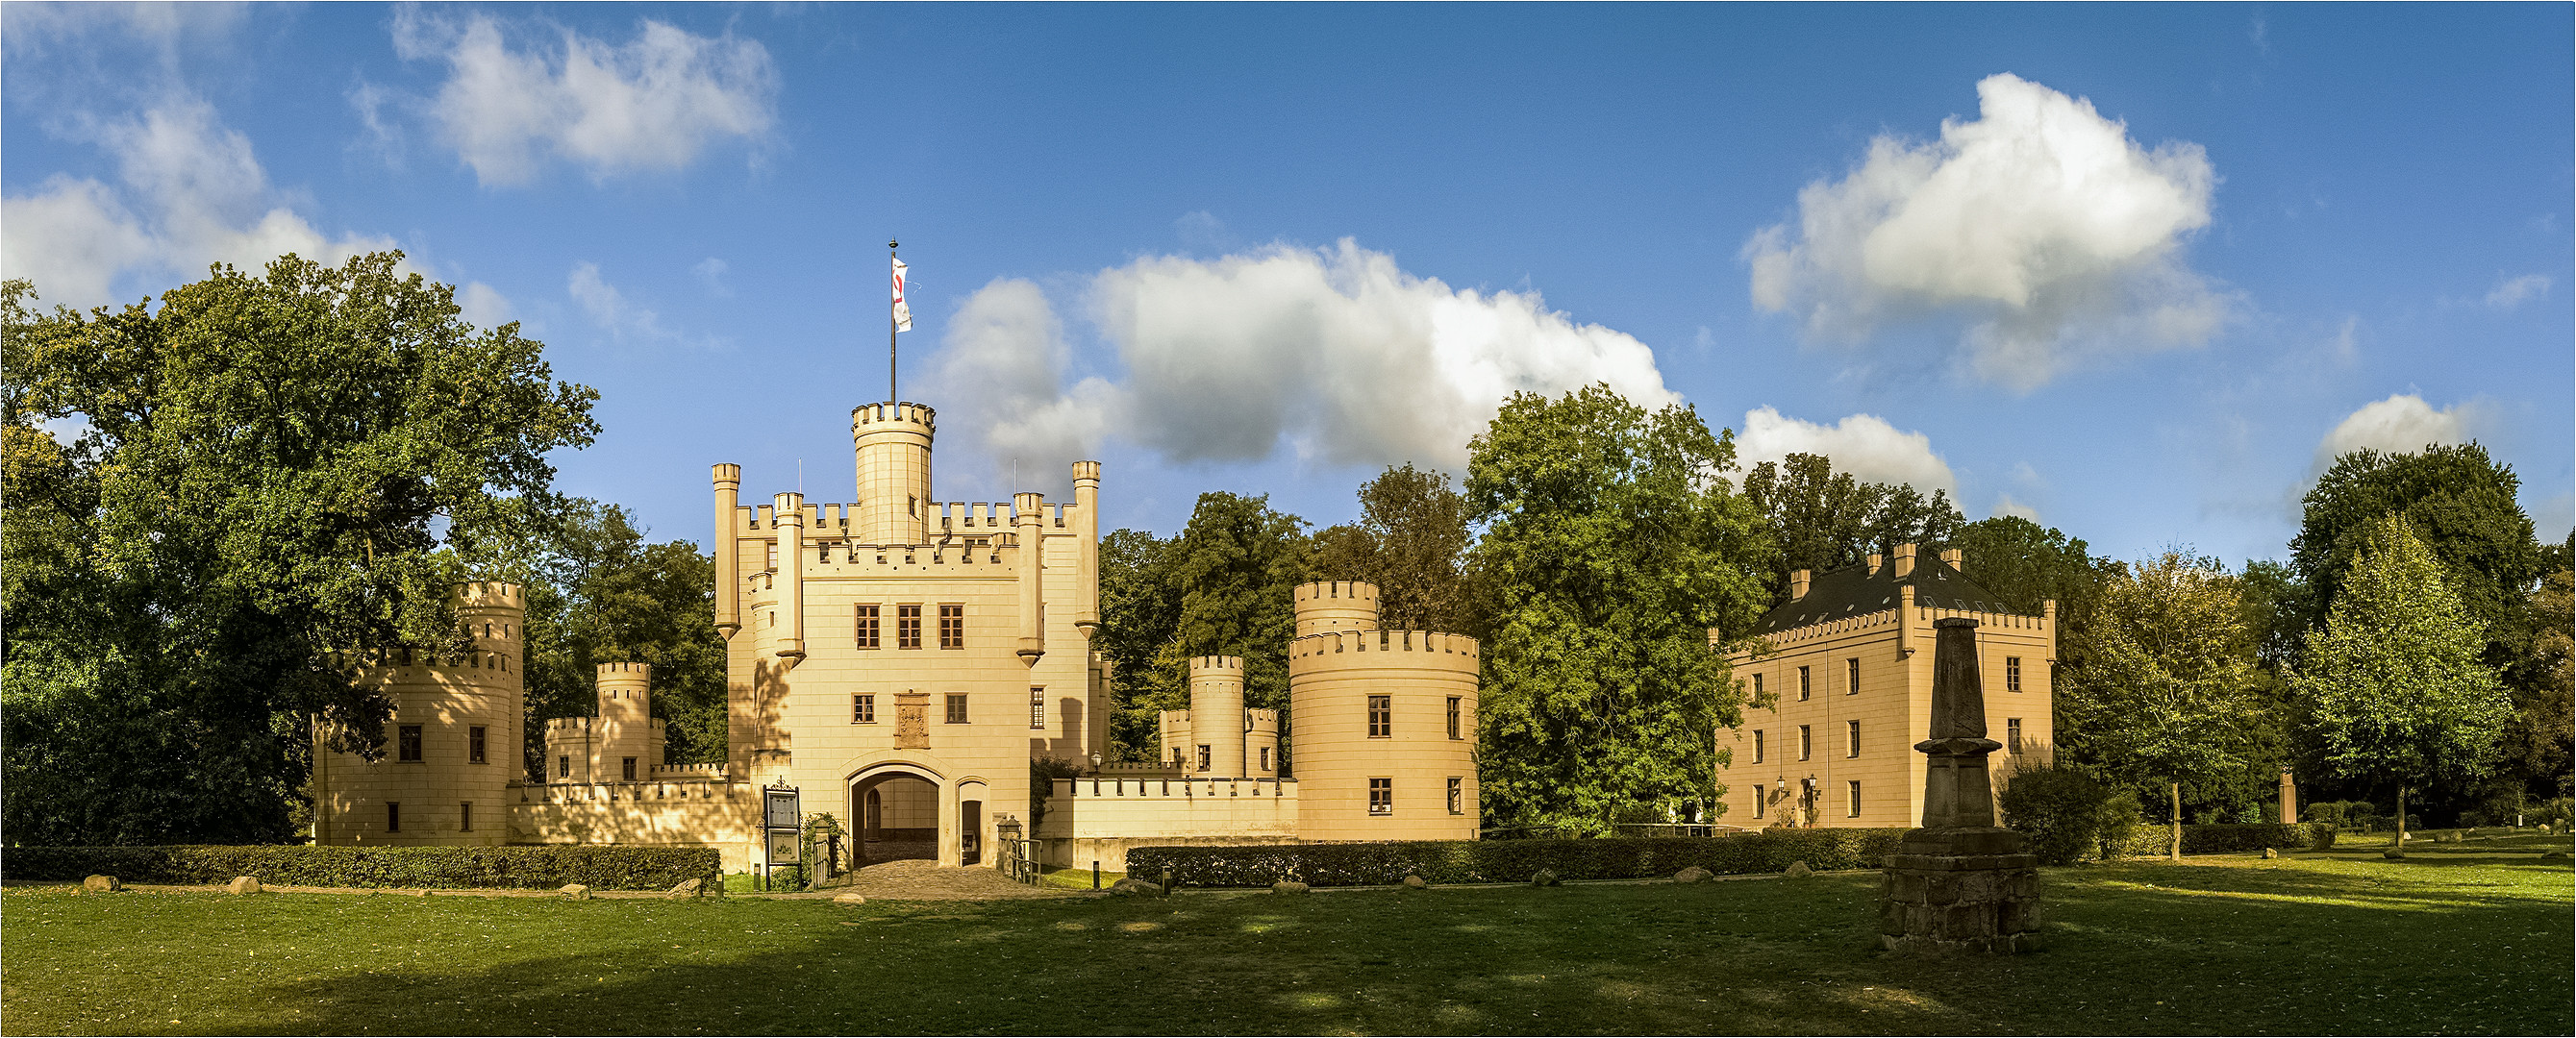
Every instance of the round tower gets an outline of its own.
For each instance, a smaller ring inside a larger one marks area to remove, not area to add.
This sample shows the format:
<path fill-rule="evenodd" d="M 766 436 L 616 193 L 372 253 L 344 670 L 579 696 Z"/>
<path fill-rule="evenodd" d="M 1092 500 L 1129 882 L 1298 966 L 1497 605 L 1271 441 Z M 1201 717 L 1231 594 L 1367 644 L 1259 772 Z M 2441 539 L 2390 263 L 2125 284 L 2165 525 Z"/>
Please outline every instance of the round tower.
<path fill-rule="evenodd" d="M 1299 786 L 1299 837 L 1305 840 L 1473 839 L 1479 830 L 1475 731 L 1480 653 L 1474 638 L 1436 632 L 1387 630 L 1374 626 L 1376 588 L 1365 584 L 1307 584 L 1295 590 L 1299 636 L 1291 643 L 1289 659 L 1291 771 Z"/>
<path fill-rule="evenodd" d="M 1355 581 L 1310 582 L 1292 590 L 1297 637 L 1329 631 L 1375 629 L 1378 625 L 1378 588 L 1372 584 Z"/>
<path fill-rule="evenodd" d="M 1244 667 L 1241 657 L 1223 656 L 1192 657 L 1189 664 L 1190 728 L 1193 745 L 1204 749 L 1206 765 L 1202 770 L 1210 777 L 1233 778 L 1246 776 L 1245 759 Z M 1196 758 L 1187 763 L 1196 766 Z"/>
<path fill-rule="evenodd" d="M 360 669 L 355 683 L 385 695 L 392 703 L 380 760 L 328 750 L 329 732 L 315 733 L 316 843 L 378 845 L 498 845 L 508 841 L 507 785 L 524 772 L 524 676 L 522 672 L 525 599 L 521 586 L 499 582 L 472 582 L 461 586 L 453 602 L 468 648 L 392 650 Z"/>
<path fill-rule="evenodd" d="M 927 543 L 927 516 L 932 507 L 931 451 L 935 426 L 935 409 L 919 404 L 899 402 L 864 404 L 851 413 L 857 480 L 856 520 L 850 532 L 855 544 L 914 545 Z"/>
<path fill-rule="evenodd" d="M 642 781 L 649 778 L 650 769 L 662 762 L 662 739 L 649 710 L 651 666 L 640 663 L 606 663 L 597 665 L 598 720 L 593 741 L 597 758 L 592 770 L 594 782 Z"/>

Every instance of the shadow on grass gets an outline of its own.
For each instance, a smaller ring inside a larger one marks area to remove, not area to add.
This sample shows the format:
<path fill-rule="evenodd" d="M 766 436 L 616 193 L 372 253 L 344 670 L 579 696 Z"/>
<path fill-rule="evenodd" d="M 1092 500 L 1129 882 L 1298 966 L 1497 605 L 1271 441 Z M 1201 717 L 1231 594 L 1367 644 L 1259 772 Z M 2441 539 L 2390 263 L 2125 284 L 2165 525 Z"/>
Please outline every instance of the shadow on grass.
<path fill-rule="evenodd" d="M 480 901 L 385 898 L 60 897 L 35 906 L 10 899 L 9 1030 L 360 1033 L 1829 1033 L 2382 1033 L 2397 1030 L 2568 1033 L 2571 926 L 2563 874 L 2293 860 L 2240 865 L 2126 864 L 2045 874 L 2051 950 L 2011 959 L 1893 957 L 1873 948 L 1873 876 L 1642 886 L 844 906 L 813 902 Z M 115 1020 L 84 1024 L 81 1008 L 168 997 Z M 22 968 L 22 952 L 71 957 L 78 970 L 41 974 Z"/>

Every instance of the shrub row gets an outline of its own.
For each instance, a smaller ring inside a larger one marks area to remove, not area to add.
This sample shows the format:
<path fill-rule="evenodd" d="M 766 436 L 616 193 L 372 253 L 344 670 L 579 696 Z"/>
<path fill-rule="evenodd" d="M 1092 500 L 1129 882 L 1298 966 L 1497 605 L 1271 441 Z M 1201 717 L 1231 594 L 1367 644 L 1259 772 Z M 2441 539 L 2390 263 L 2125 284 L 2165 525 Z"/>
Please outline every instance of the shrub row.
<path fill-rule="evenodd" d="M 603 890 L 663 890 L 693 878 L 721 881 L 721 860 L 718 850 L 701 847 L 558 845 L 463 847 L 378 847 L 263 845 L 251 846 L 0 847 L 0 875 L 10 879 L 76 881 L 93 874 L 113 875 L 128 883 L 187 884 L 223 883 L 237 876 L 254 876 L 269 884 L 348 887 L 549 889 L 576 883 Z"/>
<path fill-rule="evenodd" d="M 2183 851 L 2187 854 L 2257 851 L 2267 848 L 2290 850 L 2326 850 L 2333 846 L 2337 832 L 2332 824 L 2313 822 L 2292 824 L 2268 823 L 2246 824 L 2186 824 L 2183 828 Z M 2118 848 L 2119 856 L 2156 857 L 2168 853 L 2172 834 L 2167 826 L 2150 824 L 2136 827 Z"/>
<path fill-rule="evenodd" d="M 1774 830 L 1723 837 L 1626 838 L 1463 841 L 1411 841 L 1215 847 L 1150 846 L 1129 849 L 1127 863 L 1129 876 L 1158 882 L 1167 867 L 1174 883 L 1206 887 L 1255 887 L 1291 878 L 1315 886 L 1394 885 L 1413 874 L 1433 883 L 1524 882 L 1542 868 L 1568 880 L 1665 877 L 1694 864 L 1717 874 L 1776 873 L 1801 860 L 1815 870 L 1880 868 L 1907 828 Z"/>

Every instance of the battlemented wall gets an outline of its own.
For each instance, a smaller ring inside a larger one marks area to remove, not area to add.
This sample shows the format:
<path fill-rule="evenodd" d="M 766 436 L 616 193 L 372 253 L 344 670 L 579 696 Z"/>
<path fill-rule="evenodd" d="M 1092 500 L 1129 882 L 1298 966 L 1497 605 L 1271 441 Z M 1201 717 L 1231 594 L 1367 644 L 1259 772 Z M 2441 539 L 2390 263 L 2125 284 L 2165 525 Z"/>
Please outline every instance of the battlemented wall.
<path fill-rule="evenodd" d="M 1139 846 L 1200 845 L 1255 845 L 1299 842 L 1299 782 L 1248 778 L 1154 778 L 1088 777 L 1053 780 L 1046 802 L 1046 811 L 1034 834 L 1041 863 L 1085 869 L 1097 860 L 1105 871 L 1124 871 L 1126 850 Z"/>
<path fill-rule="evenodd" d="M 1305 841 L 1475 839 L 1480 817 L 1475 759 L 1479 648 L 1474 639 L 1449 633 L 1375 629 L 1375 587 L 1340 582 L 1303 585 L 1294 592 L 1299 628 L 1289 652 L 1291 772 L 1301 788 L 1297 834 Z M 1457 711 L 1454 729 L 1449 716 L 1453 702 Z M 1373 786 L 1384 799 L 1372 801 Z"/>
<path fill-rule="evenodd" d="M 564 782 L 514 785 L 509 791 L 508 842 L 706 846 L 720 850 L 728 872 L 751 869 L 758 833 L 761 793 L 749 784 L 706 775 L 702 769 L 683 767 L 652 780 L 633 782 Z"/>

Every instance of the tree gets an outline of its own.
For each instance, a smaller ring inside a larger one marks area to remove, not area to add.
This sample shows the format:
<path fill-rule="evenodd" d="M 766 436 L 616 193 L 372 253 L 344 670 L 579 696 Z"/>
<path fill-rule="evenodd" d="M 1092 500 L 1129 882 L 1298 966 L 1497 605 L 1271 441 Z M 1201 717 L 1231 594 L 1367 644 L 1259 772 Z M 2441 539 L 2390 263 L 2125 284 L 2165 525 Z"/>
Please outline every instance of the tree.
<path fill-rule="evenodd" d="M 2302 528 L 2292 543 L 2291 567 L 2312 592 L 2306 604 L 2308 629 L 2321 625 L 2340 594 L 2360 554 L 2373 541 L 2385 515 L 2398 514 L 2431 553 L 2469 617 L 2487 633 L 2489 666 L 2502 666 L 2513 653 L 2528 590 L 2544 572 L 2532 522 L 2516 503 L 2519 484 L 2510 467 L 2494 462 L 2482 446 L 2472 443 L 2459 446 L 2430 445 L 2418 454 L 2386 453 L 2365 449 L 2342 455 L 2306 496 Z"/>
<path fill-rule="evenodd" d="M 1140 761 L 1158 758 L 1159 711 L 1169 706 L 1176 695 L 1159 683 L 1169 676 L 1161 665 L 1163 651 L 1172 642 L 1179 620 L 1181 596 L 1169 571 L 1173 541 L 1159 538 L 1148 531 L 1120 529 L 1102 538 L 1099 553 L 1102 625 L 1092 644 L 1111 663 L 1112 727 L 1112 760 Z"/>
<path fill-rule="evenodd" d="M 2115 570 L 2102 595 L 2092 630 L 2090 660 L 2060 696 L 2059 744 L 2078 762 L 2116 783 L 2134 788 L 2162 787 L 2170 800 L 2171 857 L 2180 859 L 2183 792 L 2186 784 L 2208 789 L 2242 781 L 2246 773 L 2260 767 L 2251 730 L 2260 710 L 2253 640 L 2245 624 L 2237 583 L 2215 559 L 2169 550 L 2157 558 Z"/>
<path fill-rule="evenodd" d="M 638 662 L 651 665 L 651 707 L 667 723 L 666 763 L 722 763 L 728 755 L 727 648 L 713 625 L 713 561 L 690 541 L 647 542 L 626 508 L 574 499 L 539 540 L 515 547 L 511 558 L 490 560 L 480 568 L 508 575 L 528 586 L 524 674 L 529 769 L 540 771 L 544 720 L 596 714 L 598 666 L 603 663 Z"/>
<path fill-rule="evenodd" d="M 2562 568 L 2548 577 L 2529 597 L 2529 629 L 2536 632 L 2529 650 L 2504 676 L 2513 697 L 2515 716 L 2507 735 L 2506 761 L 2524 782 L 2525 796 L 2566 796 L 2576 793 L 2576 774 L 2571 774 L 2571 764 L 2576 764 L 2576 632 L 2576 573 Z M 2531 778 L 2549 784 L 2533 790 Z"/>
<path fill-rule="evenodd" d="M 1102 569 L 1104 628 L 1100 646 L 1113 663 L 1115 743 L 1125 760 L 1154 759 L 1162 710 L 1188 709 L 1188 659 L 1204 655 L 1233 655 L 1245 659 L 1245 705 L 1252 708 L 1283 709 L 1288 706 L 1286 660 L 1295 629 L 1292 588 L 1310 578 L 1312 550 L 1303 519 L 1269 508 L 1266 496 L 1248 497 L 1225 492 L 1202 493 L 1184 532 L 1168 541 L 1125 529 L 1103 538 Z"/>
<path fill-rule="evenodd" d="M 1378 586 L 1381 623 L 1391 629 L 1464 631 L 1463 558 L 1469 542 L 1466 501 L 1444 473 L 1420 471 L 1408 464 L 1390 468 L 1358 490 L 1362 513 L 1358 523 L 1328 528 L 1314 535 L 1316 579 L 1365 581 Z"/>
<path fill-rule="evenodd" d="M 376 754 L 389 702 L 352 684 L 354 661 L 397 647 L 463 648 L 450 593 L 466 572 L 456 550 L 527 536 L 555 505 L 547 452 L 591 441 L 593 390 L 552 380 L 541 347 L 510 325 L 482 331 L 460 319 L 451 288 L 397 272 L 399 253 L 372 253 L 333 269 L 287 255 L 253 278 L 224 265 L 146 305 L 34 315 L 26 282 L 7 284 L 0 347 L 0 424 L 5 424 L 8 500 L 0 517 L 0 632 L 10 648 L 0 689 L 1 821 L 13 841 L 39 843 L 239 842 L 284 839 L 293 827 L 290 804 L 305 785 L 313 724 L 328 721 L 341 748 Z"/>
<path fill-rule="evenodd" d="M 1889 552 L 1894 544 L 1914 543 L 1929 551 L 1950 543 L 1963 531 L 1964 519 L 1941 490 L 1926 498 L 1911 485 L 1863 483 L 1850 474 L 1834 472 L 1829 457 L 1795 452 L 1780 462 L 1761 462 L 1744 476 L 1744 495 L 1763 519 L 1764 527 L 1778 550 L 1763 579 L 1774 603 L 1786 600 L 1789 573 L 1796 569 L 1825 570 L 1859 562 L 1869 552 Z"/>
<path fill-rule="evenodd" d="M 1758 513 L 1721 475 L 1732 464 L 1732 434 L 1712 434 L 1692 409 L 1674 404 L 1651 414 L 1598 384 L 1553 400 L 1529 392 L 1514 395 L 1472 445 L 1466 497 L 1485 534 L 1471 552 L 1492 627 L 1486 646 L 1480 710 L 1480 776 L 1487 817 L 1503 824 L 1563 826 L 1599 832 L 1628 812 L 1662 813 L 1716 799 L 1714 730 L 1741 724 L 1742 705 L 1709 631 L 1746 632 L 1768 603 L 1757 575 L 1772 562 Z"/>
<path fill-rule="evenodd" d="M 2473 778 L 2493 768 L 2512 708 L 2491 669 L 2480 660 L 2485 634 L 2451 586 L 2433 552 L 2406 518 L 2393 512 L 2383 517 L 2351 566 L 2339 577 L 2339 591 L 2322 629 L 2311 632 L 2292 686 L 2305 702 L 2325 763 L 2343 777 L 2397 787 L 2397 845 L 2402 846 L 2409 787 Z"/>

